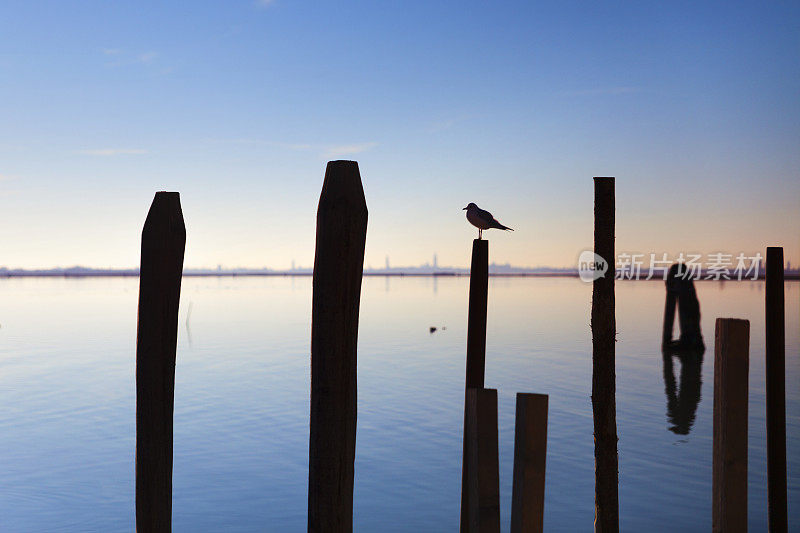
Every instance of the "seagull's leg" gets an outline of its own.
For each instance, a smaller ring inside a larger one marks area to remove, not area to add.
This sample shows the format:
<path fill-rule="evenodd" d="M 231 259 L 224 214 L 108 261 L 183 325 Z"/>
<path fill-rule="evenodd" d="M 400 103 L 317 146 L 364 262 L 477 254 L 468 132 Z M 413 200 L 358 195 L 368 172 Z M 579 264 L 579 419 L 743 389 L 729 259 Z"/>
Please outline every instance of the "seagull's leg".
<path fill-rule="evenodd" d="M 483 239 L 482 238 L 482 229 L 479 228 L 479 240 Z"/>

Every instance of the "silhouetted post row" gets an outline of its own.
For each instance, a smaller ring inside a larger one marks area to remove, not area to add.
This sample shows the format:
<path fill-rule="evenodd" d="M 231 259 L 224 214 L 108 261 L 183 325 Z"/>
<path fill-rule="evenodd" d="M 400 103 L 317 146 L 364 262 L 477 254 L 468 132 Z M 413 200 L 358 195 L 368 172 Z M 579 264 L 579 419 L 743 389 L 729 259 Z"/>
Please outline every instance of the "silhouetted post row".
<path fill-rule="evenodd" d="M 137 333 L 136 368 L 136 528 L 139 532 L 171 532 L 174 389 L 179 302 L 186 234 L 178 192 L 157 192 L 147 215 L 142 234 Z"/>
<path fill-rule="evenodd" d="M 604 276 L 593 281 L 591 321 L 593 352 L 592 395 L 595 447 L 595 531 L 606 533 L 619 531 L 618 508 L 618 467 L 615 386 L 615 299 L 614 286 L 615 264 L 615 181 L 613 177 L 594 177 L 594 252 L 607 262 L 608 268 Z"/>
<path fill-rule="evenodd" d="M 466 482 L 469 495 L 466 523 L 462 522 L 460 530 L 472 533 L 500 533 L 499 475 L 498 436 L 498 416 L 497 393 L 496 389 L 469 388 L 466 392 L 465 440 L 471 444 L 467 449 L 467 477 Z"/>
<path fill-rule="evenodd" d="M 548 402 L 548 396 L 542 394 L 518 393 L 516 397 L 516 411 L 511 522 L 510 533 L 541 533 L 543 529 L 546 459 Z"/>
<path fill-rule="evenodd" d="M 767 251 L 766 268 L 766 293 L 765 297 L 766 345 L 765 361 L 766 365 L 766 421 L 768 488 L 769 530 L 772 533 L 788 531 L 787 490 L 786 447 L 785 380 L 785 317 L 784 270 L 783 247 L 768 247 Z"/>
<path fill-rule="evenodd" d="M 718 318 L 716 322 L 715 344 L 713 422 L 712 505 L 712 530 L 716 532 L 747 531 L 747 460 L 749 345 L 749 320 Z"/>
<path fill-rule="evenodd" d="M 470 273 L 467 343 L 466 366 L 465 401 L 465 412 L 463 442 L 462 465 L 461 523 L 461 531 L 465 532 L 469 521 L 468 512 L 470 505 L 470 494 L 468 489 L 469 467 L 468 455 L 471 443 L 467 430 L 467 397 L 466 392 L 470 389 L 480 389 L 484 387 L 487 318 L 488 278 L 488 240 L 474 239 L 473 242 Z"/>
<path fill-rule="evenodd" d="M 358 166 L 354 161 L 330 161 L 327 167 L 317 213 L 316 246 L 313 279 L 311 358 L 311 387 L 308 508 L 308 532 L 352 532 L 355 447 L 356 439 L 357 379 L 356 375 L 358 323 L 368 213 Z"/>

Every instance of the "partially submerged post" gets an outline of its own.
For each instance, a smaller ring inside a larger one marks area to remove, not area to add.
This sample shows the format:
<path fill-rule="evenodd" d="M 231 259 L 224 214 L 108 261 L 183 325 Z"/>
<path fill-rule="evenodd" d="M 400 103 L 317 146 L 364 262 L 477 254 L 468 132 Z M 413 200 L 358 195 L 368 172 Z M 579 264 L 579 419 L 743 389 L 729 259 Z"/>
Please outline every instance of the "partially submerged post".
<path fill-rule="evenodd" d="M 593 349 L 592 398 L 594 426 L 595 450 L 595 531 L 605 533 L 619 531 L 618 508 L 618 465 L 615 390 L 615 302 L 614 285 L 615 263 L 614 238 L 615 232 L 615 197 L 613 177 L 594 177 L 595 201 L 594 252 L 606 261 L 608 268 L 605 275 L 594 280 L 592 301 L 591 322 Z"/>
<path fill-rule="evenodd" d="M 466 524 L 462 520 L 461 529 L 470 533 L 500 533 L 499 472 L 497 391 L 495 389 L 469 388 L 466 393 L 465 439 L 471 443 L 467 452 L 467 462 L 468 466 L 466 483 L 469 494 Z"/>
<path fill-rule="evenodd" d="M 716 322 L 715 347 L 713 425 L 712 502 L 712 529 L 715 533 L 746 530 L 747 518 L 747 454 L 749 345 L 749 320 L 718 318 Z"/>
<path fill-rule="evenodd" d="M 667 348 L 697 349 L 705 351 L 700 325 L 700 307 L 692 277 L 683 263 L 675 263 L 670 268 L 665 282 L 666 288 L 666 300 L 662 339 L 662 347 Z M 676 305 L 678 309 L 680 330 L 680 337 L 676 344 L 672 340 L 673 325 Z"/>
<path fill-rule="evenodd" d="M 308 531 L 344 532 L 352 530 L 352 521 L 356 427 L 357 387 L 356 375 L 358 320 L 368 213 L 357 163 L 352 161 L 333 161 L 328 163 L 317 212 L 316 246 L 313 282 L 311 357 L 311 397 L 309 463 Z"/>
<path fill-rule="evenodd" d="M 157 192 L 151 206 L 142 233 L 137 334 L 136 367 L 136 526 L 138 532 L 171 532 L 174 389 L 179 300 L 186 235 L 178 192 Z"/>
<path fill-rule="evenodd" d="M 771 533 L 788 531 L 787 495 L 786 442 L 785 395 L 785 312 L 783 247 L 768 247 L 767 251 L 765 304 L 766 310 L 766 421 L 768 489 L 769 527 Z"/>
<path fill-rule="evenodd" d="M 516 399 L 516 411 L 511 524 L 510 533 L 539 533 L 543 531 L 544 502 L 547 432 L 548 396 L 541 394 L 518 393 Z"/>
<path fill-rule="evenodd" d="M 668 346 L 672 341 L 672 337 L 674 326 L 675 311 L 677 304 L 677 291 L 672 290 L 668 278 L 666 285 L 667 285 L 665 303 L 664 318 L 662 332 L 662 347 Z"/>
<path fill-rule="evenodd" d="M 486 340 L 488 283 L 488 240 L 473 239 L 470 278 L 466 366 L 466 378 L 465 391 L 471 388 L 480 389 L 484 387 Z M 470 496 L 467 483 L 469 472 L 468 450 L 469 444 L 466 428 L 467 420 L 466 395 L 465 398 L 465 417 L 462 462 L 461 532 L 466 531 Z"/>

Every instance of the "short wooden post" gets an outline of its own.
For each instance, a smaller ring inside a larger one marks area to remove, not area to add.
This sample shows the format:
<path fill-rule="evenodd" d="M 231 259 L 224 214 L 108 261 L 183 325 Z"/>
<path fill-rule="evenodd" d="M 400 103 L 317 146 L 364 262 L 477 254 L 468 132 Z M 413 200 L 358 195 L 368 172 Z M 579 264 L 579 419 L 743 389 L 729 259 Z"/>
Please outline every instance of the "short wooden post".
<path fill-rule="evenodd" d="M 153 201 L 142 231 L 137 334 L 136 366 L 136 528 L 138 532 L 171 532 L 174 388 L 179 300 L 186 235 L 179 194 L 175 192 L 157 192 Z"/>
<path fill-rule="evenodd" d="M 604 276 L 593 281 L 591 322 L 593 350 L 592 398 L 595 445 L 595 532 L 612 533 L 619 530 L 618 509 L 618 464 L 615 389 L 615 294 L 614 290 L 615 256 L 614 242 L 615 234 L 615 181 L 613 177 L 594 177 L 595 201 L 594 251 L 608 263 L 608 269 Z"/>
<path fill-rule="evenodd" d="M 666 295 L 662 337 L 662 346 L 668 345 L 672 340 L 672 335 L 674 327 L 675 310 L 677 304 L 676 293 L 667 290 Z"/>
<path fill-rule="evenodd" d="M 783 248 L 779 247 L 767 247 L 765 307 L 766 311 L 766 423 L 768 484 L 769 529 L 771 533 L 784 532 L 788 531 L 787 490 L 786 447 L 785 382 L 785 320 L 784 271 Z"/>
<path fill-rule="evenodd" d="M 465 391 L 471 388 L 480 389 L 484 387 L 488 291 L 488 240 L 473 239 L 470 276 L 469 297 Z M 467 457 L 468 440 L 466 436 L 466 395 L 465 398 L 465 417 L 462 464 L 461 532 L 465 532 L 468 523 L 469 495 L 467 483 L 469 464 Z"/>
<path fill-rule="evenodd" d="M 358 322 L 368 212 L 357 162 L 350 161 L 333 161 L 328 163 L 317 212 L 316 247 L 313 280 L 311 359 L 311 397 L 310 422 L 308 520 L 308 532 L 352 532 L 352 520 L 356 434 L 357 384 L 356 373 Z"/>
<path fill-rule="evenodd" d="M 677 305 L 676 277 L 678 276 L 680 265 L 676 263 L 671 266 L 665 280 L 666 295 L 663 326 L 662 331 L 662 347 L 665 347 L 671 343 L 674 326 L 675 313 Z"/>
<path fill-rule="evenodd" d="M 548 396 L 540 394 L 518 393 L 516 399 L 516 410 L 513 485 L 510 533 L 539 533 L 543 531 L 547 432 Z"/>
<path fill-rule="evenodd" d="M 469 388 L 466 394 L 466 438 L 469 442 L 467 462 L 469 466 L 467 484 L 470 495 L 466 524 L 462 523 L 462 529 L 471 533 L 500 533 L 499 472 L 497 391 L 494 389 L 483 389 Z"/>
<path fill-rule="evenodd" d="M 713 425 L 712 502 L 712 531 L 717 532 L 747 531 L 747 457 L 748 407 L 749 337 L 749 320 L 718 318 L 716 322 L 715 345 Z"/>

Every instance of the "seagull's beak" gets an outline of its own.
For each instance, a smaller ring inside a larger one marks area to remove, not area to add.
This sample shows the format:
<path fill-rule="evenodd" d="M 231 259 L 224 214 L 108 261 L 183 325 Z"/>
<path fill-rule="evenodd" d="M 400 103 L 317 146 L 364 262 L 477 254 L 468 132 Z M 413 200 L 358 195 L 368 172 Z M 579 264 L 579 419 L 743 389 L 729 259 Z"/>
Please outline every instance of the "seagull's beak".
<path fill-rule="evenodd" d="M 465 207 L 461 210 L 467 210 L 467 207 Z"/>

